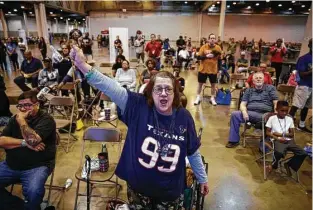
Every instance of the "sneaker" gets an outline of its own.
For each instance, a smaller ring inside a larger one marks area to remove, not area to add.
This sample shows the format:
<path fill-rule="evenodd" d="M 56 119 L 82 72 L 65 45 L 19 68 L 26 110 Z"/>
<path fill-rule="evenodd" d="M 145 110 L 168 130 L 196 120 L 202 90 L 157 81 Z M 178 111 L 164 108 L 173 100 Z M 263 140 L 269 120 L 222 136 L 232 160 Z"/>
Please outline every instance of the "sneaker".
<path fill-rule="evenodd" d="M 215 100 L 215 98 L 211 98 L 210 101 L 213 106 L 216 106 L 217 104 Z"/>
<path fill-rule="evenodd" d="M 298 124 L 297 130 L 308 133 L 312 133 L 312 131 L 305 127 L 300 127 Z"/>
<path fill-rule="evenodd" d="M 194 105 L 199 105 L 201 102 L 200 96 L 197 96 L 196 101 L 195 99 Z"/>
<path fill-rule="evenodd" d="M 239 142 L 229 142 L 226 144 L 226 148 L 233 148 L 238 146 L 239 144 Z"/>

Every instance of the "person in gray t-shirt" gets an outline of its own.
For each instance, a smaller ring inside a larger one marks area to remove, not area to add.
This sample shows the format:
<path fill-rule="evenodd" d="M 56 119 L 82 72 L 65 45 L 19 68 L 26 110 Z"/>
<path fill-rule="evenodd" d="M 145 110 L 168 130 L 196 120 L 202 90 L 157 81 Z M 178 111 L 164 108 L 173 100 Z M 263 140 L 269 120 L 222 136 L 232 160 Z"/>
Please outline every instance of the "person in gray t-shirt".
<path fill-rule="evenodd" d="M 256 88 L 250 88 L 246 90 L 243 96 L 242 101 L 240 105 L 240 111 L 236 111 L 232 112 L 231 116 L 230 123 L 229 141 L 226 146 L 227 148 L 231 148 L 235 147 L 239 145 L 240 137 L 239 132 L 240 124 L 246 122 L 258 123 L 262 121 L 262 116 L 266 113 L 275 110 L 278 99 L 278 95 L 277 95 L 275 87 L 271 85 L 264 85 L 264 74 L 261 72 L 256 72 L 253 76 L 253 82 Z"/>

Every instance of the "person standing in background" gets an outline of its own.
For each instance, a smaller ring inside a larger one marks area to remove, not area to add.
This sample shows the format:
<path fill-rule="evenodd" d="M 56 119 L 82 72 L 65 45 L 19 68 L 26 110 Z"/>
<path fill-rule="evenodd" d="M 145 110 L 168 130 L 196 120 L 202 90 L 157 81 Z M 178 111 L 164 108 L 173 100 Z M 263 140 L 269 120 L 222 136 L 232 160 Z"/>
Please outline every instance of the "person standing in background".
<path fill-rule="evenodd" d="M 46 43 L 43 37 L 40 37 L 40 41 L 39 42 L 38 47 L 42 55 L 43 59 L 45 59 L 47 55 L 47 48 Z"/>
<path fill-rule="evenodd" d="M 283 58 L 287 51 L 287 50 L 283 41 L 280 37 L 278 40 L 277 38 L 276 44 L 270 48 L 270 54 L 272 55 L 271 60 L 271 67 L 275 68 L 276 72 L 276 86 L 281 83 L 280 79 L 280 75 L 282 71 L 282 66 Z"/>
<path fill-rule="evenodd" d="M 223 50 L 223 43 L 220 36 L 218 36 L 218 40 L 217 40 L 216 44 L 220 46 L 221 50 Z"/>
<path fill-rule="evenodd" d="M 180 37 L 179 35 L 179 39 L 176 41 L 177 51 L 177 55 L 178 55 L 180 50 L 182 50 L 185 45 L 186 47 L 186 42 L 181 35 Z"/>
<path fill-rule="evenodd" d="M 141 38 L 143 37 L 140 34 L 135 41 L 134 43 L 136 55 L 137 61 L 139 65 L 140 61 L 140 57 L 142 61 L 143 64 L 144 62 L 144 46 L 145 40 Z"/>
<path fill-rule="evenodd" d="M 18 56 L 17 51 L 16 53 L 17 44 L 13 42 L 11 38 L 8 38 L 7 47 L 7 52 L 9 56 L 10 60 L 12 63 L 14 70 L 15 71 L 19 69 Z"/>
<path fill-rule="evenodd" d="M 7 50 L 6 47 L 3 41 L 4 40 L 0 40 L 0 64 L 3 71 L 7 71 L 8 70 L 7 67 L 6 57 L 7 53 L 6 54 Z"/>
<path fill-rule="evenodd" d="M 89 38 L 89 34 L 88 31 L 82 39 L 81 47 L 85 56 L 87 60 L 87 61 L 92 60 L 93 56 L 92 55 L 92 49 L 93 41 Z"/>
<path fill-rule="evenodd" d="M 155 60 L 156 62 L 156 69 L 159 70 L 160 70 L 160 58 L 162 49 L 161 44 L 154 38 L 156 38 L 155 34 L 151 34 L 150 36 L 151 40 L 152 41 L 148 42 L 145 48 L 145 52 L 147 53 L 149 58 Z"/>
<path fill-rule="evenodd" d="M 258 43 L 255 42 L 253 46 L 251 51 L 251 55 L 250 66 L 257 66 L 255 67 L 259 66 L 260 62 L 260 56 L 261 58 L 260 51 Z"/>
<path fill-rule="evenodd" d="M 116 36 L 116 40 L 114 41 L 115 53 L 116 57 L 118 55 L 118 51 L 121 47 L 122 49 L 122 43 L 119 37 L 120 36 Z"/>
<path fill-rule="evenodd" d="M 236 43 L 234 38 L 231 38 L 230 42 L 228 43 L 229 45 L 227 50 L 228 52 L 229 50 L 234 57 L 235 52 L 236 54 L 237 43 Z"/>
<path fill-rule="evenodd" d="M 161 35 L 157 35 L 157 40 L 160 44 L 162 48 L 163 45 L 163 40 L 161 39 Z"/>

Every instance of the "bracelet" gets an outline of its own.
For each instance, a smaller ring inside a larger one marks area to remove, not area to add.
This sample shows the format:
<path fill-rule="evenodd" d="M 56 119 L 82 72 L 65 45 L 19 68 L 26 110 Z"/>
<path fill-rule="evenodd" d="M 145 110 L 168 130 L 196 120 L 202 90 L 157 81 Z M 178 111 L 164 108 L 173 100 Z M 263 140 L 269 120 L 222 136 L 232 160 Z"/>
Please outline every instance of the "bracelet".
<path fill-rule="evenodd" d="M 94 74 L 95 70 L 94 72 L 94 67 L 92 67 L 85 76 L 85 77 L 87 80 L 91 78 L 90 77 Z"/>

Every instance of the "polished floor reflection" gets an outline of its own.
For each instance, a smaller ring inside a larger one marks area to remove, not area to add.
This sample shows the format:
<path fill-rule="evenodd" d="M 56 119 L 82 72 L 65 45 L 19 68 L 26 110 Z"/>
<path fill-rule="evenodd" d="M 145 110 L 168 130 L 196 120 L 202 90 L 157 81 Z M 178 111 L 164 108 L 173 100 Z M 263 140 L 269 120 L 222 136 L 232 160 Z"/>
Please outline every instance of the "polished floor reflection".
<path fill-rule="evenodd" d="M 299 184 L 289 178 L 283 177 L 279 174 L 273 173 L 269 176 L 267 181 L 263 181 L 263 172 L 262 164 L 259 164 L 254 160 L 259 157 L 258 148 L 258 142 L 249 140 L 246 148 L 239 146 L 233 149 L 225 149 L 225 143 L 227 142 L 229 126 L 229 117 L 231 112 L 236 109 L 236 103 L 234 100 L 231 106 L 218 106 L 214 107 L 208 103 L 209 99 L 205 99 L 199 106 L 193 106 L 197 83 L 196 71 L 188 71 L 181 74 L 186 80 L 186 84 L 185 93 L 188 98 L 188 103 L 187 108 L 195 119 L 196 127 L 204 127 L 203 131 L 201 153 L 209 164 L 209 172 L 208 172 L 210 192 L 205 201 L 205 210 L 213 209 L 230 210 L 241 210 L 245 209 L 254 210 L 270 210 L 274 209 L 295 210 L 300 210 L 311 209 L 312 203 L 311 194 L 307 194 Z M 68 154 L 61 148 L 58 149 L 54 183 L 56 185 L 63 185 L 68 177 L 74 180 L 71 188 L 67 192 L 52 191 L 52 202 L 59 210 L 69 210 L 74 208 L 75 195 L 77 182 L 74 175 L 78 167 L 80 159 L 81 143 L 81 139 L 76 142 L 75 141 Z M 307 190 L 311 190 L 312 162 L 308 157 L 301 168 L 299 173 L 301 182 Z M 5 74 L 5 80 L 8 88 L 7 93 L 12 96 L 20 94 L 20 92 L 12 81 L 16 73 Z M 94 48 L 94 58 L 98 67 L 100 63 L 108 61 L 107 50 Z M 312 141 L 311 135 L 297 132 L 296 137 L 297 143 L 302 147 L 308 142 Z M 92 209 L 105 209 L 105 203 L 98 199 L 92 199 Z M 86 198 L 79 198 L 79 209 L 86 209 Z M 125 184 L 122 180 L 123 189 L 120 195 L 121 199 L 126 199 L 126 188 Z M 111 196 L 114 196 L 114 189 L 105 190 L 99 189 L 99 192 L 106 193 Z M 117 149 L 115 146 L 109 145 L 109 152 L 115 156 Z M 89 146 L 92 152 L 98 152 L 102 148 Z M 15 187 L 14 194 L 21 194 L 21 187 Z M 126 127 L 120 123 L 120 128 L 123 132 L 125 138 Z M 110 73 L 110 68 L 106 67 L 100 71 Z M 39 57 L 39 51 L 35 48 L 34 53 L 35 57 Z M 83 131 L 79 131 L 75 134 L 81 138 Z M 235 92 L 232 97 L 238 97 L 238 92 Z M 103 123 L 101 126 L 110 126 Z M 209 90 L 204 94 L 210 94 Z M 137 65 L 132 62 L 132 66 Z M 84 185 L 81 189 L 85 189 Z"/>

